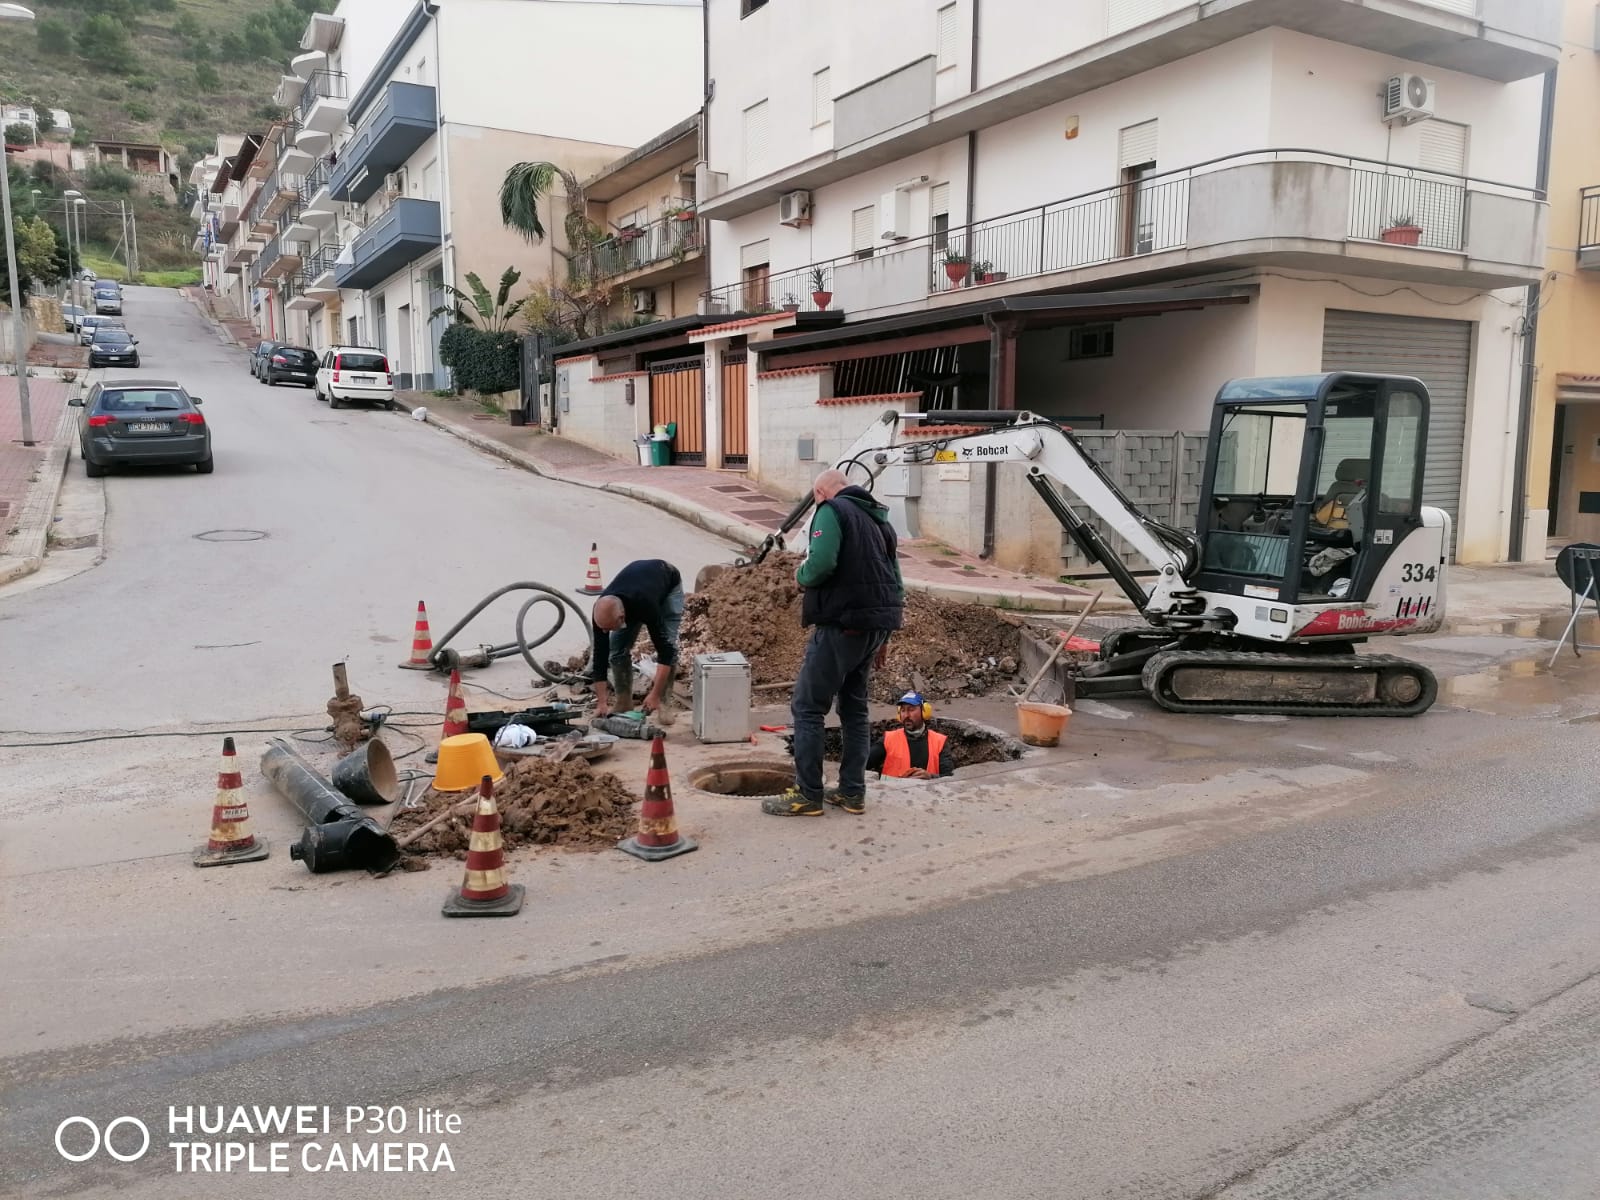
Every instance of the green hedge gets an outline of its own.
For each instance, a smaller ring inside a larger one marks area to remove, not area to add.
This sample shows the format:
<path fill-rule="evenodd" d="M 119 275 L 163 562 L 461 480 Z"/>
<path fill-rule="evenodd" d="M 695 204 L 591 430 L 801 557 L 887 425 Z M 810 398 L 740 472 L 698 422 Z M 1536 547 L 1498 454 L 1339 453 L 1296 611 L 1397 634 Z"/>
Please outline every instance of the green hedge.
<path fill-rule="evenodd" d="M 514 390 L 520 386 L 520 336 L 510 331 L 494 333 L 483 331 L 469 324 L 457 322 L 448 327 L 441 336 L 439 350 L 441 363 L 451 369 L 456 391 L 470 390 L 491 394 Z"/>

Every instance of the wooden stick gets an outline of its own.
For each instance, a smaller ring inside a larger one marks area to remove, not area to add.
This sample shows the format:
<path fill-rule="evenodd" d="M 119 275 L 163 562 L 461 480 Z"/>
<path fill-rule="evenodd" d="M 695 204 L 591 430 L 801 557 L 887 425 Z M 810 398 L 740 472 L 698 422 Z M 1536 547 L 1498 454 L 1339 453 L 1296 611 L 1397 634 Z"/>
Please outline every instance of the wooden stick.
<path fill-rule="evenodd" d="M 1065 634 L 1060 635 L 1056 646 L 1044 664 L 1030 681 L 1017 699 L 1025 703 L 1028 697 L 1077 631 L 1104 594 L 1102 590 L 1096 592 L 1090 597 L 1082 611 L 1078 614 Z"/>

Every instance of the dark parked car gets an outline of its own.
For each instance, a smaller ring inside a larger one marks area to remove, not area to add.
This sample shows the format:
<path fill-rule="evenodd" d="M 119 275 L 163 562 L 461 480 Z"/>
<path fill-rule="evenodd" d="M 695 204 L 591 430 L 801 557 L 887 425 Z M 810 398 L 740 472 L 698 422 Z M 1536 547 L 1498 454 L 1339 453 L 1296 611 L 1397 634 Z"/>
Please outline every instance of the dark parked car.
<path fill-rule="evenodd" d="M 262 365 L 282 343 L 275 341 L 260 341 L 252 352 L 249 362 L 250 373 L 260 381 L 262 378 Z"/>
<path fill-rule="evenodd" d="M 102 284 L 96 284 L 93 297 L 96 313 L 104 315 L 120 315 L 122 311 L 122 298 L 120 290 L 113 285 L 109 287 Z"/>
<path fill-rule="evenodd" d="M 82 410 L 79 416 L 80 451 L 88 477 L 103 476 L 112 466 L 193 464 L 201 474 L 213 472 L 213 461 L 209 428 L 198 408 L 199 398 L 189 396 L 177 382 L 120 380 L 94 385 L 86 396 L 68 402 Z"/>
<path fill-rule="evenodd" d="M 115 365 L 137 367 L 141 364 L 137 348 L 138 343 L 124 328 L 115 328 L 102 324 L 96 327 L 90 347 L 88 364 L 90 368 Z"/>
<path fill-rule="evenodd" d="M 317 355 L 310 348 L 278 343 L 258 368 L 258 379 L 270 386 L 283 382 L 296 383 L 309 388 L 315 388 L 318 364 Z"/>

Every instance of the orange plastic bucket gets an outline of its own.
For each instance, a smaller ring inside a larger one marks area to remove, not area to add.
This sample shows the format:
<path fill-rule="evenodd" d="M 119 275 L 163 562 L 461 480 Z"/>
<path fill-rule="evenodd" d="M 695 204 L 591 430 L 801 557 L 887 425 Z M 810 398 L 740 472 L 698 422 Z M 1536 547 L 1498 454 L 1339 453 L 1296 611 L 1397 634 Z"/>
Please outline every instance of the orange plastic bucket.
<path fill-rule="evenodd" d="M 1016 705 L 1020 737 L 1028 745 L 1044 747 L 1056 746 L 1071 714 L 1071 710 L 1068 706 L 1033 702 L 1020 702 Z"/>

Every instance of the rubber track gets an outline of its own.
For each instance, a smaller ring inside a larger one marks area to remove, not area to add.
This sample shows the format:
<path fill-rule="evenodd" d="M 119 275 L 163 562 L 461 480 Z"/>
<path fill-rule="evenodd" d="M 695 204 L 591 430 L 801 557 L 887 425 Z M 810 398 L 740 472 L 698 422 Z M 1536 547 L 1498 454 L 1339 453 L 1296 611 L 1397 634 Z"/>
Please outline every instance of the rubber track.
<path fill-rule="evenodd" d="M 1382 655 L 1335 655 L 1323 656 L 1222 651 L 1179 651 L 1161 653 L 1147 662 L 1142 677 L 1145 688 L 1155 702 L 1169 711 L 1189 713 L 1302 715 L 1313 716 L 1415 716 L 1427 710 L 1437 698 L 1437 679 L 1429 669 L 1409 659 Z M 1403 706 L 1380 701 L 1359 705 L 1288 701 L 1185 701 L 1165 694 L 1159 685 L 1166 674 L 1182 666 L 1208 666 L 1241 667 L 1266 671 L 1294 670 L 1327 673 L 1356 671 L 1373 674 L 1390 667 L 1401 667 L 1416 674 L 1423 682 L 1423 691 L 1416 701 Z"/>

